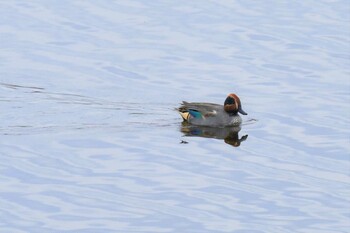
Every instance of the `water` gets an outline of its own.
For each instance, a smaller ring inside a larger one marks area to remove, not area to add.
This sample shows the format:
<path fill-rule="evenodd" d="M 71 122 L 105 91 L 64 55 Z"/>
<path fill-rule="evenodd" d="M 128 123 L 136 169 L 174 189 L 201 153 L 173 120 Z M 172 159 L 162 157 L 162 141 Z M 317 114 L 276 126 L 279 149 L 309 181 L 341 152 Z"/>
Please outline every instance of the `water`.
<path fill-rule="evenodd" d="M 306 1 L 297 3 L 285 1 L 180 1 L 172 2 L 150 1 L 1 1 L 0 6 L 0 157 L 0 232 L 190 232 L 309 233 L 350 232 L 349 129 L 350 5 L 349 1 Z M 237 92 L 248 115 L 242 128 L 226 129 L 211 129 L 182 126 L 180 117 L 174 110 L 182 100 L 223 103 L 227 93 Z"/>

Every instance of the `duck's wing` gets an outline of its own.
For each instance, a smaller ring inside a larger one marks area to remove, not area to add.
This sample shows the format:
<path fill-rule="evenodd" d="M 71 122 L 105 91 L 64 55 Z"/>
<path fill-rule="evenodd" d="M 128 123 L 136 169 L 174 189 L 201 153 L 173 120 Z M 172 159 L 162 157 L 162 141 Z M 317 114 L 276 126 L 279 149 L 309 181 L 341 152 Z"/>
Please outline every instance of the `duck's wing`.
<path fill-rule="evenodd" d="M 218 110 L 222 108 L 222 105 L 210 103 L 189 102 L 188 102 L 184 101 L 183 101 L 181 105 L 178 109 L 178 110 L 182 116 L 187 121 L 190 115 L 195 118 L 204 118 L 216 116 Z"/>

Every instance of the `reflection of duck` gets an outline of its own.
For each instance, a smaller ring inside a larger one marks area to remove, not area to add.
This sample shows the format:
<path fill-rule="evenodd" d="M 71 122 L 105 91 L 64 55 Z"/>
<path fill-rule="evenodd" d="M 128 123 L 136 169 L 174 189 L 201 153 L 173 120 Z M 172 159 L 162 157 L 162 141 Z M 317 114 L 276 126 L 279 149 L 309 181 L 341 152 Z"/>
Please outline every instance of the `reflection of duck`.
<path fill-rule="evenodd" d="M 245 135 L 240 138 L 239 137 L 238 132 L 242 129 L 238 126 L 234 127 L 229 127 L 219 128 L 200 126 L 191 125 L 187 122 L 185 120 L 182 124 L 181 131 L 186 136 L 194 136 L 210 138 L 220 139 L 225 141 L 225 143 L 229 144 L 235 147 L 236 147 L 240 146 L 241 142 L 245 141 L 249 135 Z"/>
<path fill-rule="evenodd" d="M 242 120 L 238 113 L 245 115 L 247 115 L 247 113 L 243 111 L 240 100 L 238 96 L 234 94 L 229 94 L 224 103 L 224 105 L 209 103 L 187 102 L 183 101 L 180 107 L 177 109 L 184 120 L 194 125 L 209 126 L 215 127 L 222 126 L 237 126 L 241 124 Z"/>

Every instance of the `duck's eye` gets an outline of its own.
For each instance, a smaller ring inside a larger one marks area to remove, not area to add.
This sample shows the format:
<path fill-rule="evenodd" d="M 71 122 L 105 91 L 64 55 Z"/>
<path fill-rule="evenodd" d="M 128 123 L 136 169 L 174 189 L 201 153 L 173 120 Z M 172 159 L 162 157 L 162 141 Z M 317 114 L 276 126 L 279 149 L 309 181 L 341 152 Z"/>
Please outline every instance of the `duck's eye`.
<path fill-rule="evenodd" d="M 234 98 L 232 98 L 228 97 L 225 101 L 224 105 L 228 105 L 235 104 L 235 102 Z"/>

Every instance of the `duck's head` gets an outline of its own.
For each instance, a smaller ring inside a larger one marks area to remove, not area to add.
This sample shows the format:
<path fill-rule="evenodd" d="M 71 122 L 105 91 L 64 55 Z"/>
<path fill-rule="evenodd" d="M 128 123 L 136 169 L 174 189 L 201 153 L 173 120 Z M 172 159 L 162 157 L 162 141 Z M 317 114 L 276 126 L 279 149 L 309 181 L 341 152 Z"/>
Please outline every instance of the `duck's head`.
<path fill-rule="evenodd" d="M 241 102 L 239 98 L 236 94 L 231 93 L 231 94 L 228 95 L 224 103 L 224 109 L 227 113 L 232 114 L 237 114 L 238 112 L 242 114 L 242 115 L 246 115 L 248 114 L 244 111 L 243 110 L 241 106 Z"/>

